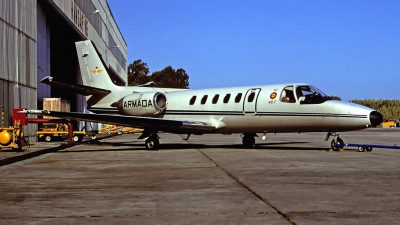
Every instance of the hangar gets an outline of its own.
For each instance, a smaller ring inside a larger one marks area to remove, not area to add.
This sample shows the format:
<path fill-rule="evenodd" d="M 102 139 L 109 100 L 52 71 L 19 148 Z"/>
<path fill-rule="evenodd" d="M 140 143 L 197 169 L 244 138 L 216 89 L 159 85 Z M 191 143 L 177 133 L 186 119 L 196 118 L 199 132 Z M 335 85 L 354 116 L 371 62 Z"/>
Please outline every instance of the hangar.
<path fill-rule="evenodd" d="M 45 77 L 50 75 L 56 80 L 72 83 L 81 83 L 81 77 L 74 42 L 88 39 L 92 40 L 95 44 L 107 65 L 113 73 L 112 78 L 114 83 L 122 86 L 126 85 L 127 75 L 127 45 L 118 27 L 108 4 L 106 0 L 0 0 L 0 30 L 1 34 L 0 45 L 2 52 L 0 56 L 0 107 L 3 112 L 4 126 L 12 126 L 11 113 L 13 108 L 42 109 L 42 99 L 50 97 L 66 99 L 70 102 L 71 111 L 86 111 L 86 102 L 82 96 L 60 89 L 53 88 L 38 82 Z M 25 135 L 33 141 L 37 128 L 37 124 L 30 124 L 25 129 Z M 78 124 L 80 129 L 84 124 Z"/>

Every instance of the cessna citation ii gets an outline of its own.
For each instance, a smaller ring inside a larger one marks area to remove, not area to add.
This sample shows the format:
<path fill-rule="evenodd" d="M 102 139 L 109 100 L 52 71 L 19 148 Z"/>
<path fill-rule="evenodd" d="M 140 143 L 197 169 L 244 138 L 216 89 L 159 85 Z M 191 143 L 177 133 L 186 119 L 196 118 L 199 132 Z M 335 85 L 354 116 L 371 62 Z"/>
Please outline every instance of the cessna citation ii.
<path fill-rule="evenodd" d="M 82 76 L 83 85 L 62 83 L 55 81 L 50 77 L 44 78 L 41 82 L 51 85 L 64 87 L 86 96 L 88 108 L 93 114 L 74 112 L 62 112 L 39 110 L 27 110 L 23 113 L 47 115 L 68 119 L 136 127 L 145 129 L 139 139 L 145 139 L 145 145 L 147 149 L 159 149 L 159 138 L 157 134 L 160 131 L 179 134 L 196 135 L 221 133 L 226 134 L 238 133 L 242 134 L 242 142 L 245 147 L 253 147 L 258 133 L 264 133 L 263 140 L 266 133 L 293 132 L 327 132 L 326 140 L 333 134 L 331 145 L 334 149 L 338 149 L 337 144 L 343 144 L 343 140 L 339 138 L 337 132 L 363 129 L 381 124 L 383 117 L 380 113 L 370 108 L 351 103 L 334 100 L 314 86 L 300 83 L 267 85 L 196 90 L 161 88 L 150 87 L 145 85 L 130 87 L 115 85 L 110 78 L 109 69 L 104 62 L 93 42 L 87 41 L 75 42 Z"/>

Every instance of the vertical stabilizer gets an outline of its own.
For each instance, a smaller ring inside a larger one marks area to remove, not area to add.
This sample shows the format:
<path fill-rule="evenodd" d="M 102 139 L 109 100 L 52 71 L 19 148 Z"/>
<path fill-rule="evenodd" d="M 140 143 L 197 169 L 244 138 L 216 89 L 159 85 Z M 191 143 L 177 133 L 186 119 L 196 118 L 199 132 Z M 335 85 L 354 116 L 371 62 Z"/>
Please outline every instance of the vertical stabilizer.
<path fill-rule="evenodd" d="M 85 40 L 87 41 L 75 42 L 76 46 L 79 63 L 82 76 L 83 85 L 92 87 L 105 89 L 112 90 L 115 85 L 112 82 L 108 74 L 107 68 L 98 51 L 91 40 Z"/>

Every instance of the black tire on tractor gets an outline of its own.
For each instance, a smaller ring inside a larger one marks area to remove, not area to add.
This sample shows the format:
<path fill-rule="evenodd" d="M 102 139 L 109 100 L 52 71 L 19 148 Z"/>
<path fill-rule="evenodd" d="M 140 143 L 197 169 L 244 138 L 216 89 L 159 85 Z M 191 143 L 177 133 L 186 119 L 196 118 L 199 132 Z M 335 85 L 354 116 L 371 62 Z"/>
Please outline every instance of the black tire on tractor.
<path fill-rule="evenodd" d="M 73 138 L 74 143 L 75 142 L 79 142 L 80 138 L 78 135 L 74 135 Z"/>
<path fill-rule="evenodd" d="M 53 139 L 51 135 L 46 135 L 45 134 L 44 139 L 46 142 L 51 142 L 52 140 Z"/>

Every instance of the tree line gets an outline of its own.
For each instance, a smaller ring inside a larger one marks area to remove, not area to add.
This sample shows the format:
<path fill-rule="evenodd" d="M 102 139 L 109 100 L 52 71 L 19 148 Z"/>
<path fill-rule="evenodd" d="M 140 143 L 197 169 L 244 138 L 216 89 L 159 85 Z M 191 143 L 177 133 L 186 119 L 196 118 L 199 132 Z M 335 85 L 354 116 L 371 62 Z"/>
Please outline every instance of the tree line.
<path fill-rule="evenodd" d="M 400 100 L 394 100 L 382 99 L 378 100 L 372 99 L 366 99 L 362 100 L 357 99 L 353 100 L 348 101 L 354 103 L 361 105 L 374 109 L 383 114 L 384 120 L 396 119 L 400 119 Z M 337 100 L 341 100 L 341 98 L 337 96 L 329 96 L 333 99 Z"/>
<path fill-rule="evenodd" d="M 351 100 L 350 102 L 366 106 L 366 107 L 373 108 L 383 114 L 384 120 L 395 119 L 400 119 L 400 100 L 387 100 L 379 99 L 381 100 L 369 99 L 361 100 L 355 99 L 357 100 Z"/>
<path fill-rule="evenodd" d="M 128 66 L 128 86 L 133 86 L 142 85 L 151 82 L 155 82 L 152 86 L 156 87 L 173 88 L 189 88 L 189 77 L 185 70 L 181 68 L 175 70 L 170 66 L 166 66 L 163 70 L 154 72 L 149 76 L 150 71 L 146 63 L 139 59 L 138 59 Z"/>

